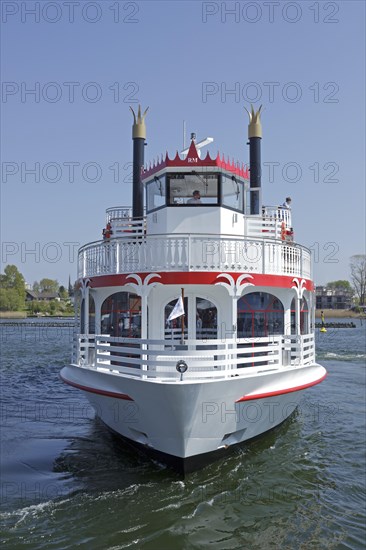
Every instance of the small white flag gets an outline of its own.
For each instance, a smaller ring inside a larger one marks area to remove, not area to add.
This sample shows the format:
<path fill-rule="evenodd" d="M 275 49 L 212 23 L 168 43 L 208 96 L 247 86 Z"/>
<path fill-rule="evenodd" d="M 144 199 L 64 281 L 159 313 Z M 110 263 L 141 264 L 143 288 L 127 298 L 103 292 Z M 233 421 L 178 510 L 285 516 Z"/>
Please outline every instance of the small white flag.
<path fill-rule="evenodd" d="M 182 296 L 180 296 L 174 307 L 169 316 L 167 320 L 168 322 L 174 319 L 183 315 L 184 315 L 184 306 Z"/>

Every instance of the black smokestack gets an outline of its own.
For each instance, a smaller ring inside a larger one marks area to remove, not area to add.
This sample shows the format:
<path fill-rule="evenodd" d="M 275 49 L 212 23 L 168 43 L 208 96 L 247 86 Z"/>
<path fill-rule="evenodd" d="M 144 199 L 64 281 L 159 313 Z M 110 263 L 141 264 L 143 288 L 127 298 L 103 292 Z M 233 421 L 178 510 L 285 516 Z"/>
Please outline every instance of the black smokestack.
<path fill-rule="evenodd" d="M 249 146 L 250 168 L 250 187 L 251 191 L 250 196 L 250 214 L 259 214 L 261 208 L 260 199 L 261 177 L 261 147 L 262 131 L 260 118 L 261 106 L 256 113 L 251 105 L 251 112 L 247 111 L 249 115 L 249 124 L 248 128 Z"/>
<path fill-rule="evenodd" d="M 134 117 L 134 122 L 132 131 L 133 145 L 133 185 L 132 208 L 132 218 L 139 218 L 143 217 L 144 209 L 144 201 L 143 188 L 141 174 L 144 163 L 144 150 L 146 135 L 145 117 L 148 109 L 148 107 L 141 116 L 141 108 L 139 105 L 137 116 L 131 107 L 130 107 Z"/>

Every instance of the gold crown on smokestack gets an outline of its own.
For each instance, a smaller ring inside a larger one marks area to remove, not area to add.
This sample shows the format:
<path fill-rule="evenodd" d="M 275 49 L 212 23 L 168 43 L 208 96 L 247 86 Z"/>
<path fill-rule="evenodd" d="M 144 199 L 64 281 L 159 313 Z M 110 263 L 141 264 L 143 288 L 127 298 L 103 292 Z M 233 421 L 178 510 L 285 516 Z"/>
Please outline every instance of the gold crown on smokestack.
<path fill-rule="evenodd" d="M 142 115 L 141 112 L 141 107 L 139 104 L 137 115 L 137 117 L 134 111 L 130 105 L 131 110 L 134 118 L 134 123 L 132 129 L 132 137 L 135 138 L 141 138 L 146 139 L 146 134 L 145 117 L 149 108 L 148 106 Z"/>
<path fill-rule="evenodd" d="M 249 116 L 248 135 L 249 138 L 254 137 L 262 137 L 262 130 L 260 117 L 261 113 L 262 105 L 261 105 L 256 113 L 254 109 L 253 105 L 251 105 L 251 112 L 250 112 L 244 107 L 247 112 Z"/>

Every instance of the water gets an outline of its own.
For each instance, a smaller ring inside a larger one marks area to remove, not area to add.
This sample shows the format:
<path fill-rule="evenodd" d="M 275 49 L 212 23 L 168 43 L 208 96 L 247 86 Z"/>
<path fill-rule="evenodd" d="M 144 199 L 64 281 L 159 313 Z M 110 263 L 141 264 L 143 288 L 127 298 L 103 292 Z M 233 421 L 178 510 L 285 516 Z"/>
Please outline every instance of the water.
<path fill-rule="evenodd" d="M 172 471 L 126 448 L 96 419 L 86 399 L 77 391 L 59 381 L 59 370 L 69 361 L 72 329 L 56 327 L 1 326 L 2 359 L 1 380 L 2 416 L 2 471 L 1 536 L 5 548 L 52 549 L 68 548 L 109 549 L 131 548 L 159 550 L 212 548 L 217 549 L 360 549 L 365 547 L 365 322 L 356 321 L 357 329 L 333 329 L 322 335 L 317 331 L 318 360 L 327 368 L 329 374 L 325 382 L 304 392 L 300 407 L 285 423 L 260 439 L 239 449 L 231 456 L 187 477 L 184 481 Z"/>

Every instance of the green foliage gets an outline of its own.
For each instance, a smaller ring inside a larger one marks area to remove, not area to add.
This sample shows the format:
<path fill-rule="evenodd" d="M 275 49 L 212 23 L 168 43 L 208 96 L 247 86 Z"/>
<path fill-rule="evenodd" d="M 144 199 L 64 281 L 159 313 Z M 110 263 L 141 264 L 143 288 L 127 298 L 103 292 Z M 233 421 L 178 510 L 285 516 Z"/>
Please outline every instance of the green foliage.
<path fill-rule="evenodd" d="M 74 310 L 72 304 L 67 300 L 59 302 L 55 300 L 49 301 L 45 301 L 43 300 L 37 301 L 36 300 L 28 303 L 28 311 L 30 315 L 35 315 L 39 314 L 48 315 L 67 315 L 74 316 Z"/>
<path fill-rule="evenodd" d="M 53 280 L 48 278 L 44 278 L 40 281 L 39 286 L 40 293 L 41 292 L 58 292 L 59 288 L 59 284 L 57 280 Z"/>
<path fill-rule="evenodd" d="M 28 307 L 29 309 L 29 313 L 35 315 L 33 314 L 44 313 L 48 313 L 49 307 L 48 303 L 44 301 L 34 301 L 30 302 Z"/>
<path fill-rule="evenodd" d="M 24 308 L 24 298 L 21 293 L 18 293 L 17 289 L 7 288 L 0 288 L 0 311 L 16 311 L 20 310 Z"/>
<path fill-rule="evenodd" d="M 36 280 L 33 285 L 33 290 L 37 292 L 52 292 L 59 293 L 61 301 L 54 300 L 50 301 L 40 300 L 36 300 L 27 302 L 27 307 L 28 311 L 32 316 L 39 313 L 47 315 L 56 315 L 60 314 L 73 315 L 74 311 L 73 306 L 69 300 L 67 289 L 55 280 L 44 278 L 38 283 Z M 20 273 L 15 265 L 7 265 L 4 270 L 4 274 L 0 274 L 0 311 L 15 311 L 24 310 L 25 306 L 25 280 L 22 274 Z"/>
<path fill-rule="evenodd" d="M 355 255 L 350 258 L 351 280 L 360 305 L 362 306 L 365 305 L 366 297 L 366 255 Z"/>
<path fill-rule="evenodd" d="M 336 280 L 338 281 L 333 281 L 326 284 L 327 288 L 335 290 L 339 290 L 352 291 L 352 287 L 349 281 L 347 280 Z"/>
<path fill-rule="evenodd" d="M 68 293 L 67 289 L 62 285 L 61 285 L 58 290 L 59 295 L 62 301 L 63 300 L 67 300 L 69 296 Z"/>
<path fill-rule="evenodd" d="M 40 286 L 38 282 L 36 280 L 33 284 L 32 290 L 35 292 L 39 293 L 40 289 Z"/>
<path fill-rule="evenodd" d="M 25 304 L 25 281 L 23 275 L 20 273 L 15 265 L 7 265 L 4 270 L 4 274 L 0 274 L 0 310 L 5 311 L 16 311 L 24 308 Z"/>

